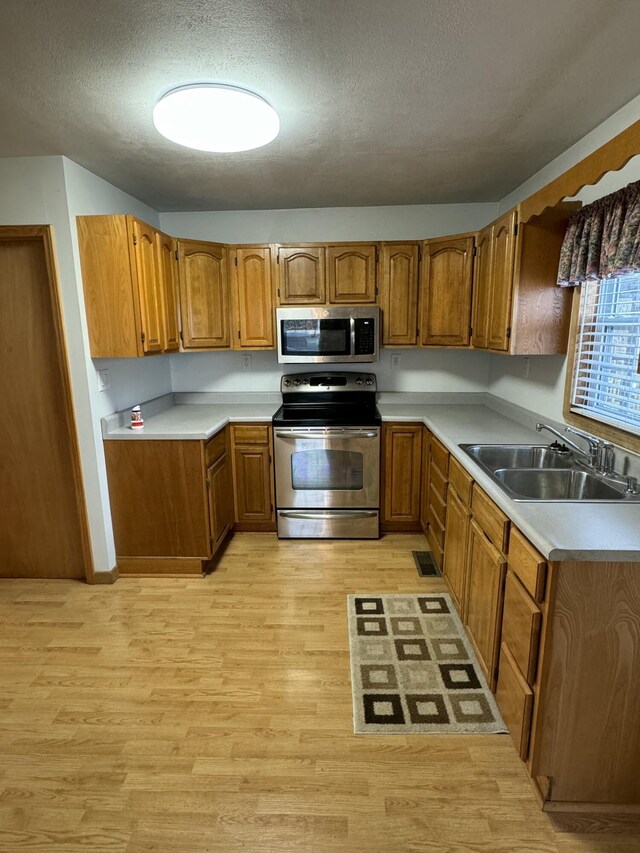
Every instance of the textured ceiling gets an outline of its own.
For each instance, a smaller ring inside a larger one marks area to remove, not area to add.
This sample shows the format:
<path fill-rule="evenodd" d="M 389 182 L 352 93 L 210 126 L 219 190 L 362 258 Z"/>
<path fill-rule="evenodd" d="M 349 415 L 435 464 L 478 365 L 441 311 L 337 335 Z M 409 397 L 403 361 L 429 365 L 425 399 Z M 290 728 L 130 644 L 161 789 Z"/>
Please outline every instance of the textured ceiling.
<path fill-rule="evenodd" d="M 2 0 L 0 14 L 0 156 L 63 154 L 160 210 L 277 208 L 496 201 L 640 92 L 640 0 L 157 0 Z M 174 85 L 201 80 L 219 81 L 250 88 L 267 97 L 281 115 L 281 134 L 274 143 L 250 153 L 220 155 L 189 151 L 159 137 L 152 124 L 152 107 L 159 95 Z"/>

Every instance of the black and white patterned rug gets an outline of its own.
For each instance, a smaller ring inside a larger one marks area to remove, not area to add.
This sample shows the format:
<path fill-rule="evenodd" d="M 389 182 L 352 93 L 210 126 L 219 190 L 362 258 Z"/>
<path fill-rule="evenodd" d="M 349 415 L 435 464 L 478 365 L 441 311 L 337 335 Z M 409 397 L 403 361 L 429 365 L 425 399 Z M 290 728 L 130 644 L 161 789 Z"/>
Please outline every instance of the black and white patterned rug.
<path fill-rule="evenodd" d="M 354 732 L 359 733 L 502 733 L 507 731 L 493 696 L 490 692 L 451 600 L 447 594 L 390 595 L 358 595 L 348 595 L 348 613 L 354 717 Z"/>

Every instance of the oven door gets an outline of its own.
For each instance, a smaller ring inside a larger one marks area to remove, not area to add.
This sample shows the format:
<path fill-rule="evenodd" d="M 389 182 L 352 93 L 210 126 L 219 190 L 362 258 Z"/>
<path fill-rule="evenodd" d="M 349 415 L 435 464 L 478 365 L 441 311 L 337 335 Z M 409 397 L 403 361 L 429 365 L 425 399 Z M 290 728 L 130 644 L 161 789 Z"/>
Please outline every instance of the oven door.
<path fill-rule="evenodd" d="M 276 480 L 276 503 L 278 508 L 306 508 L 310 509 L 331 508 L 378 508 L 379 499 L 380 428 L 296 427 L 274 427 L 275 474 Z"/>

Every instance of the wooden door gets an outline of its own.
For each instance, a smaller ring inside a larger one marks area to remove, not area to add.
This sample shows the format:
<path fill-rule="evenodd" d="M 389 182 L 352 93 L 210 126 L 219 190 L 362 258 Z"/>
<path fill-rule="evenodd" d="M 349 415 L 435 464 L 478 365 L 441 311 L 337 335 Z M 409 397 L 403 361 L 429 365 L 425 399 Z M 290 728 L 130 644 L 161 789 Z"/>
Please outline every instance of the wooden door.
<path fill-rule="evenodd" d="M 160 232 L 156 232 L 157 265 L 162 299 L 163 335 L 163 351 L 168 352 L 178 350 L 180 345 L 179 334 L 178 309 L 178 273 L 176 253 L 177 243 L 173 238 Z"/>
<path fill-rule="evenodd" d="M 271 249 L 267 247 L 243 247 L 235 250 L 231 273 L 234 314 L 236 321 L 236 335 L 233 342 L 234 348 L 243 349 L 262 349 L 275 348 L 273 297 L 272 264 Z"/>
<path fill-rule="evenodd" d="M 140 303 L 142 341 L 144 353 L 160 352 L 163 348 L 163 304 L 156 252 L 156 233 L 154 229 L 139 220 L 130 217 L 133 235 L 133 249 L 131 257 L 132 267 L 132 275 L 137 287 Z"/>
<path fill-rule="evenodd" d="M 474 237 L 462 237 L 426 242 L 424 247 L 421 289 L 421 346 L 444 346 L 467 347 L 470 341 L 472 280 Z"/>
<path fill-rule="evenodd" d="M 271 475 L 270 450 L 268 446 L 249 445 L 234 447 L 234 471 L 236 523 L 243 525 L 245 530 L 257 523 L 270 523 L 274 521 Z"/>
<path fill-rule="evenodd" d="M 460 614 L 463 619 L 466 601 L 466 589 L 468 537 L 471 512 L 460 499 L 453 489 L 449 488 L 447 494 L 445 542 L 443 565 L 443 576 L 447 579 L 452 596 Z"/>
<path fill-rule="evenodd" d="M 209 514 L 211 534 L 212 553 L 216 552 L 224 539 L 232 522 L 232 487 L 229 462 L 227 454 L 223 453 L 207 470 L 207 482 L 209 497 Z"/>
<path fill-rule="evenodd" d="M 200 349 L 229 348 L 230 342 L 229 301 L 227 271 L 227 250 L 225 246 L 213 243 L 186 240 L 178 242 L 180 291 L 181 305 L 183 345 L 184 349 Z"/>
<path fill-rule="evenodd" d="M 376 246 L 371 244 L 344 246 L 328 246 L 328 255 L 329 301 L 333 303 L 351 304 L 362 303 L 372 303 L 376 301 Z"/>
<path fill-rule="evenodd" d="M 488 332 L 492 266 L 492 227 L 490 226 L 477 233 L 476 242 L 476 252 L 474 264 L 473 289 L 472 344 L 473 348 L 488 348 Z"/>
<path fill-rule="evenodd" d="M 382 525 L 385 530 L 420 530 L 420 504 L 422 424 L 383 424 L 383 502 Z"/>
<path fill-rule="evenodd" d="M 0 576 L 31 578 L 92 578 L 92 573 L 82 483 L 51 235 L 49 227 L 0 227 L 0 337 L 4 343 L 0 373 L 0 397 L 2 404 L 0 423 L 0 503 L 2 518 L 0 525 Z"/>
<path fill-rule="evenodd" d="M 511 331 L 511 318 L 516 232 L 517 214 L 514 210 L 506 214 L 493 225 L 492 250 L 493 255 L 492 266 L 487 346 L 491 349 L 501 351 L 508 351 Z"/>
<path fill-rule="evenodd" d="M 324 304 L 326 300 L 325 269 L 325 251 L 324 247 L 303 246 L 299 247 L 287 247 L 279 246 L 277 252 L 278 280 L 278 290 L 279 304 L 283 305 L 298 304 Z"/>
<path fill-rule="evenodd" d="M 382 310 L 382 345 L 387 346 L 416 346 L 418 337 L 418 281 L 419 247 L 414 243 L 397 244 L 393 243 L 386 243 L 381 246 L 380 267 L 380 303 Z"/>
<path fill-rule="evenodd" d="M 420 521 L 423 532 L 427 536 L 428 522 L 429 500 L 430 470 L 430 446 L 431 432 L 425 427 L 423 427 L 422 440 L 421 481 Z"/>
<path fill-rule="evenodd" d="M 466 599 L 465 622 L 479 661 L 491 690 L 495 690 L 502 611 L 504 580 L 506 572 L 506 559 L 489 541 L 476 521 L 472 519 L 470 523 L 467 568 L 468 575 Z"/>

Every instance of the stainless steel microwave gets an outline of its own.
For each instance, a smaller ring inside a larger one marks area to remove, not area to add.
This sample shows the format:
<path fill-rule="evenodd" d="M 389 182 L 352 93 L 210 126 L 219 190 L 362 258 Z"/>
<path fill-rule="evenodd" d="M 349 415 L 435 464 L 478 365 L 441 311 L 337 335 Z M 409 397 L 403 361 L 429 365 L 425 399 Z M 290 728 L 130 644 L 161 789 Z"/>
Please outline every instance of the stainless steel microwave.
<path fill-rule="evenodd" d="M 378 357 L 379 319 L 379 308 L 370 306 L 351 306 L 347 307 L 297 307 L 279 308 L 276 313 L 277 323 L 278 362 L 285 363 L 376 362 Z"/>

